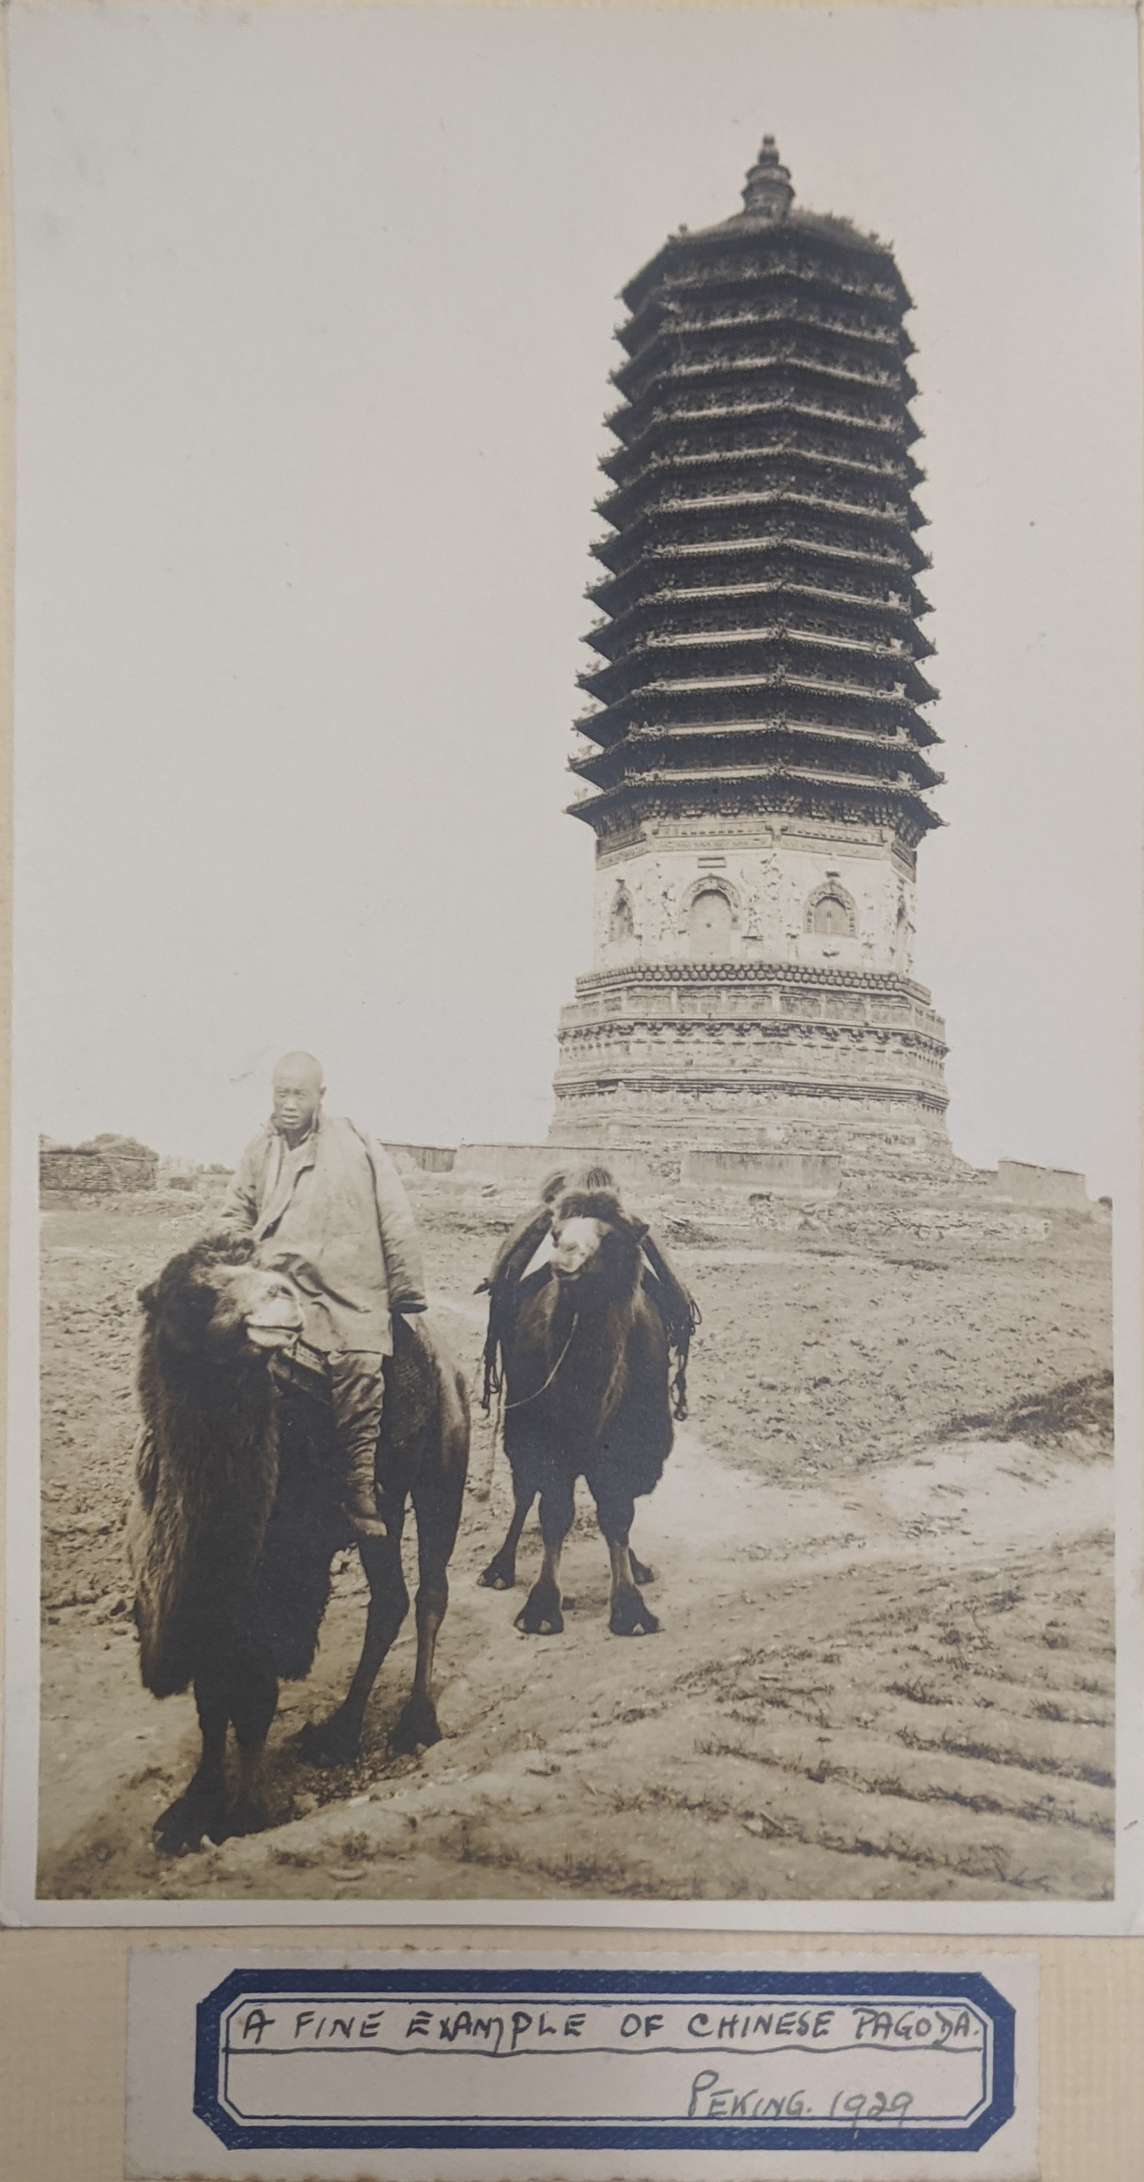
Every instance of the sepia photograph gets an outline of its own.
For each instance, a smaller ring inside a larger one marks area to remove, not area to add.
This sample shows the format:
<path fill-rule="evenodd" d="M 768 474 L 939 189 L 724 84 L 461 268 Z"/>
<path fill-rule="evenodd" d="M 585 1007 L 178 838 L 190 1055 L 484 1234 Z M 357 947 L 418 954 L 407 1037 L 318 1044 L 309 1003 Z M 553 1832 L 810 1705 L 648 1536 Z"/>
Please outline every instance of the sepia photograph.
<path fill-rule="evenodd" d="M 1131 10 L 680 11 L 13 3 L 8 12 L 16 370 L 15 958 L 4 1915 L 31 1924 L 409 1919 L 813 1930 L 1123 1932 L 1141 1908 L 1141 304 L 1135 18 Z"/>

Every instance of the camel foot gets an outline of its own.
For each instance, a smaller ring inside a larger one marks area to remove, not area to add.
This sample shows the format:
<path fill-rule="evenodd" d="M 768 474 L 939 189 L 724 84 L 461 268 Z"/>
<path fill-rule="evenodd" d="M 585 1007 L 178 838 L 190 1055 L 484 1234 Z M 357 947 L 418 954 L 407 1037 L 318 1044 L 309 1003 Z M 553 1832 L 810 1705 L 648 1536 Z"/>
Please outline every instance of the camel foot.
<path fill-rule="evenodd" d="M 336 1712 L 323 1722 L 308 1722 L 301 1729 L 298 1740 L 300 1753 L 306 1763 L 330 1767 L 353 1763 L 360 1754 L 360 1724 Z"/>
<path fill-rule="evenodd" d="M 617 1588 L 612 1599 L 609 1625 L 611 1633 L 621 1636 L 634 1636 L 659 1633 L 660 1623 L 647 1607 L 638 1590 L 633 1586 L 625 1585 Z"/>
<path fill-rule="evenodd" d="M 481 1586 L 501 1591 L 513 1588 L 515 1584 L 515 1555 L 506 1553 L 503 1547 L 477 1579 Z"/>
<path fill-rule="evenodd" d="M 629 1559 L 632 1583 L 636 1586 L 649 1584 L 655 1580 L 655 1573 L 653 1569 L 639 1560 L 633 1551 L 629 1548 Z"/>
<path fill-rule="evenodd" d="M 227 1838 L 258 1833 L 267 1829 L 271 1822 L 269 1810 L 261 1798 L 239 1795 L 226 1817 L 225 1828 Z"/>
<path fill-rule="evenodd" d="M 175 1800 L 155 1823 L 153 1830 L 155 1845 L 162 1854 L 179 1856 L 199 1850 L 205 1838 L 218 1845 L 226 1837 L 227 1825 L 225 1788 L 210 1792 L 194 1792 L 193 1788 Z"/>
<path fill-rule="evenodd" d="M 541 1577 L 534 1586 L 525 1605 L 515 1619 L 515 1626 L 524 1633 L 546 1636 L 563 1633 L 564 1628 L 559 1591 L 551 1582 Z"/>
<path fill-rule="evenodd" d="M 441 1740 L 441 1732 L 432 1699 L 411 1696 L 388 1737 L 388 1749 L 395 1754 L 414 1754 L 418 1748 L 429 1748 Z"/>

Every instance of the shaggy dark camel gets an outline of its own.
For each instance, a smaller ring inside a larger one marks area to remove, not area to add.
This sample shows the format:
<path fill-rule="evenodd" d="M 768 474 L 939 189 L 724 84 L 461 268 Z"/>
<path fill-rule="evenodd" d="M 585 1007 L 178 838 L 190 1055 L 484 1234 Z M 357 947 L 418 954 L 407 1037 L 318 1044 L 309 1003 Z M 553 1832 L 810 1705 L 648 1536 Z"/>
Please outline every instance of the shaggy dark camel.
<path fill-rule="evenodd" d="M 515 1580 L 515 1554 L 524 1521 L 538 1492 L 544 1552 L 542 1571 L 515 1623 L 526 1634 L 557 1635 L 564 1628 L 559 1582 L 561 1550 L 573 1520 L 575 1479 L 585 1476 L 610 1553 L 612 1579 L 609 1626 L 616 1635 L 651 1634 L 660 1628 L 631 1577 L 649 1578 L 629 1554 L 635 1499 L 655 1489 L 672 1445 L 668 1336 L 661 1313 L 644 1290 L 641 1268 L 645 1225 L 625 1214 L 614 1191 L 568 1190 L 555 1205 L 552 1226 L 553 1252 L 547 1279 L 522 1296 L 504 1347 L 504 1443 L 514 1480 L 514 1514 L 504 1544 L 480 1580 L 494 1588 L 509 1588 Z"/>
<path fill-rule="evenodd" d="M 279 1679 L 302 1679 L 310 1671 L 328 1598 L 332 1557 L 352 1539 L 340 1502 L 342 1474 L 328 1393 L 320 1378 L 291 1364 L 284 1354 L 302 1325 L 298 1296 L 287 1278 L 252 1266 L 250 1240 L 230 1234 L 203 1241 L 176 1257 L 141 1295 L 145 1318 L 138 1380 L 143 1420 L 129 1533 L 143 1684 L 161 1698 L 193 1686 L 202 1736 L 202 1757 L 190 1785 L 157 1822 L 159 1846 L 176 1853 L 269 1823 L 261 1776 L 265 1739 L 277 1708 Z M 303 1731 L 303 1754 L 316 1762 L 345 1763 L 357 1754 L 366 1702 L 410 1604 L 401 1566 L 401 1535 L 410 1498 L 418 1531 L 417 1660 L 411 1694 L 388 1740 L 394 1750 L 411 1751 L 441 1738 L 431 1688 L 435 1642 L 448 1602 L 447 1566 L 455 1543 L 467 1470 L 469 1425 L 466 1387 L 434 1327 L 397 1319 L 378 1454 L 378 1506 L 387 1536 L 355 1540 L 371 1592 L 363 1650 L 347 1696 L 330 1718 Z M 239 1753 L 239 1793 L 229 1804 L 225 1766 L 227 1734 L 233 1724 Z"/>

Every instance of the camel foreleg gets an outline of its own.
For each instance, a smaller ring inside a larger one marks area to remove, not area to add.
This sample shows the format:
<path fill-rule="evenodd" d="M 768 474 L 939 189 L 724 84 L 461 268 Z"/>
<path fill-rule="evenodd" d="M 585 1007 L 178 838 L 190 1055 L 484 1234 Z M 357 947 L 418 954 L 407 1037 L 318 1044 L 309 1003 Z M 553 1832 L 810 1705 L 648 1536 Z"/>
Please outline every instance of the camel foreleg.
<path fill-rule="evenodd" d="M 545 1483 L 541 1493 L 540 1516 L 544 1550 L 541 1572 L 524 1607 L 515 1619 L 515 1626 L 526 1634 L 553 1635 L 564 1632 L 559 1575 L 563 1546 L 574 1519 L 574 1480 L 563 1476 Z"/>
<path fill-rule="evenodd" d="M 225 1766 L 226 1740 L 230 1717 L 229 1688 L 225 1677 L 217 1672 L 200 1674 L 195 1680 L 194 1691 L 202 1741 L 199 1765 L 186 1790 L 163 1813 L 154 1826 L 155 1844 L 163 1853 L 179 1855 L 200 1849 L 205 1837 L 217 1843 L 225 1839 L 227 1795 Z"/>
<path fill-rule="evenodd" d="M 264 1756 L 267 1735 L 278 1705 L 278 1679 L 269 1667 L 244 1664 L 235 1677 L 230 1706 L 239 1753 L 239 1786 L 237 1798 L 227 1815 L 226 1831 L 229 1836 L 262 1831 L 270 1822 L 264 1778 Z"/>

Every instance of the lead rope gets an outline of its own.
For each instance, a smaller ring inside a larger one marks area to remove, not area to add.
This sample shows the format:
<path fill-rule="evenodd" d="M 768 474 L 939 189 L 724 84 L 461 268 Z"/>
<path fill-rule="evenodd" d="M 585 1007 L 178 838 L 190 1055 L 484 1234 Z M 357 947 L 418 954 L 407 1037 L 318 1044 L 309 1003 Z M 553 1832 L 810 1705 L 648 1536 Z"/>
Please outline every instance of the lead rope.
<path fill-rule="evenodd" d="M 530 1404 L 551 1387 L 569 1351 L 578 1323 L 578 1313 L 575 1312 L 567 1342 L 551 1372 L 541 1387 L 529 1396 L 504 1405 L 504 1414 Z"/>

